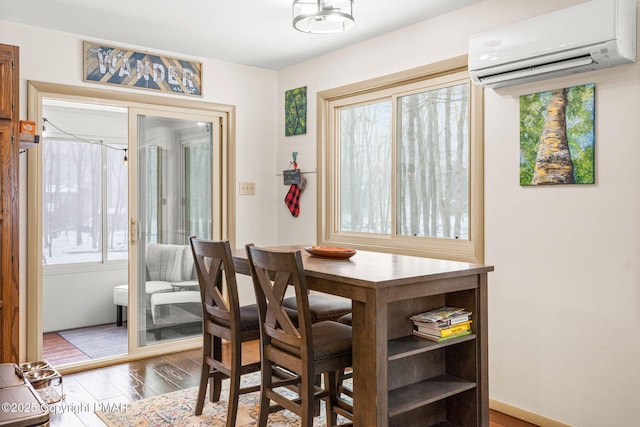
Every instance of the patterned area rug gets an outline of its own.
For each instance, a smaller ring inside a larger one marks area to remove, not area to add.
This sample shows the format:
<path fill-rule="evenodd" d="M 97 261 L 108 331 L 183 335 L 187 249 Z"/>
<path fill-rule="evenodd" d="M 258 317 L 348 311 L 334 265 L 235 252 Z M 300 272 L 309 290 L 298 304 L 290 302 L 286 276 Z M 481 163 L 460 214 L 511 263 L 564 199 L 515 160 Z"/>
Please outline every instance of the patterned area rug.
<path fill-rule="evenodd" d="M 129 405 L 126 411 L 118 412 L 112 412 L 96 411 L 97 416 L 110 427 L 202 427 L 207 426 L 222 427 L 226 425 L 229 380 L 224 380 L 223 385 L 223 391 L 219 402 L 209 402 L 207 394 L 205 398 L 205 405 L 202 415 L 198 416 L 194 415 L 195 402 L 197 394 L 197 388 L 190 388 L 134 402 Z M 259 410 L 259 392 L 240 395 L 238 413 L 236 427 L 256 426 Z M 299 418 L 294 414 L 288 411 L 281 411 L 269 415 L 268 426 L 273 427 L 297 427 L 300 423 Z M 244 376 L 242 380 L 243 386 L 259 383 L 259 373 Z M 321 416 L 314 418 L 314 426 L 325 426 L 324 403 L 322 403 Z M 346 421 L 339 416 L 339 422 Z"/>

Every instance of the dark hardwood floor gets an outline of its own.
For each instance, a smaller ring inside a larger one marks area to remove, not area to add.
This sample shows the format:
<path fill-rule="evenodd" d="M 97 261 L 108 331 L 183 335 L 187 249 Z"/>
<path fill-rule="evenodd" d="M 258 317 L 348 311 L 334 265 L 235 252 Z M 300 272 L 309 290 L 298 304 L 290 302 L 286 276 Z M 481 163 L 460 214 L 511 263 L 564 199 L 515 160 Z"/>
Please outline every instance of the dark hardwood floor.
<path fill-rule="evenodd" d="M 94 414 L 94 410 L 99 409 L 101 405 L 126 403 L 186 388 L 197 386 L 200 366 L 200 351 L 190 351 L 157 357 L 64 375 L 63 384 L 66 400 L 54 405 L 51 417 L 51 427 L 104 426 L 100 419 Z M 60 413 L 56 413 L 56 407 L 60 408 Z"/>

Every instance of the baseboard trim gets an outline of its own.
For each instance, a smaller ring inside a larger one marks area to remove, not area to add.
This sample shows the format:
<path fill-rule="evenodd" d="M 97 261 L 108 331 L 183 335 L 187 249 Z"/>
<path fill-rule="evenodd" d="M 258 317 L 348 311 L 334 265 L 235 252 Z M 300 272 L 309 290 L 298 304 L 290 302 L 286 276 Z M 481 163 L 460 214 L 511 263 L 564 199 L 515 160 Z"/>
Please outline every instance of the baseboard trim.
<path fill-rule="evenodd" d="M 532 424 L 542 427 L 571 427 L 570 425 L 562 423 L 558 421 L 544 417 L 538 414 L 532 413 L 525 410 L 499 401 L 492 399 L 489 400 L 489 405 L 491 409 Z"/>

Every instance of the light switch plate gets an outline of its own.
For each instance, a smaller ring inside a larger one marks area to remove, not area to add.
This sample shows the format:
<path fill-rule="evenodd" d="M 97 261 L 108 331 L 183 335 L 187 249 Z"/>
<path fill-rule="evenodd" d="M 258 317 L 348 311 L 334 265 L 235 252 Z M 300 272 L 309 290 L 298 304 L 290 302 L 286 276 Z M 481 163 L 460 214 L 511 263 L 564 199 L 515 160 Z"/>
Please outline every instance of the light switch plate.
<path fill-rule="evenodd" d="M 255 195 L 255 183 L 251 182 L 240 182 L 239 185 L 239 194 L 242 195 Z"/>

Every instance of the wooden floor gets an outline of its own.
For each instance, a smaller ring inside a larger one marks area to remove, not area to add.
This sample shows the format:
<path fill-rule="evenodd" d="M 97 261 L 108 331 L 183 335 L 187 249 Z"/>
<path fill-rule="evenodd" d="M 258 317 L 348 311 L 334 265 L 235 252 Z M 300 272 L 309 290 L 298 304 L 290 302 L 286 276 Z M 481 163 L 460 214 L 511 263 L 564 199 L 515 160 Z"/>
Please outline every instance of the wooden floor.
<path fill-rule="evenodd" d="M 43 334 L 43 359 L 47 361 L 54 366 L 58 366 L 62 364 L 79 362 L 91 360 L 91 358 L 70 343 L 57 333 L 55 332 L 52 332 Z"/>
<path fill-rule="evenodd" d="M 91 370 L 64 375 L 63 382 L 65 401 L 52 406 L 51 427 L 91 427 L 104 425 L 92 411 L 100 409 L 100 405 L 126 403 L 186 388 L 197 386 L 201 363 L 199 350 L 194 350 Z M 490 427 L 535 427 L 533 425 L 494 411 L 490 411 Z M 249 358 L 257 357 L 257 346 L 244 353 Z"/>
<path fill-rule="evenodd" d="M 158 357 L 65 375 L 63 377 L 65 400 L 52 406 L 51 427 L 100 426 L 104 425 L 94 413 L 101 405 L 126 403 L 183 389 L 197 386 L 200 367 L 200 351 L 190 351 Z M 56 407 L 60 408 L 60 413 L 56 413 Z"/>

